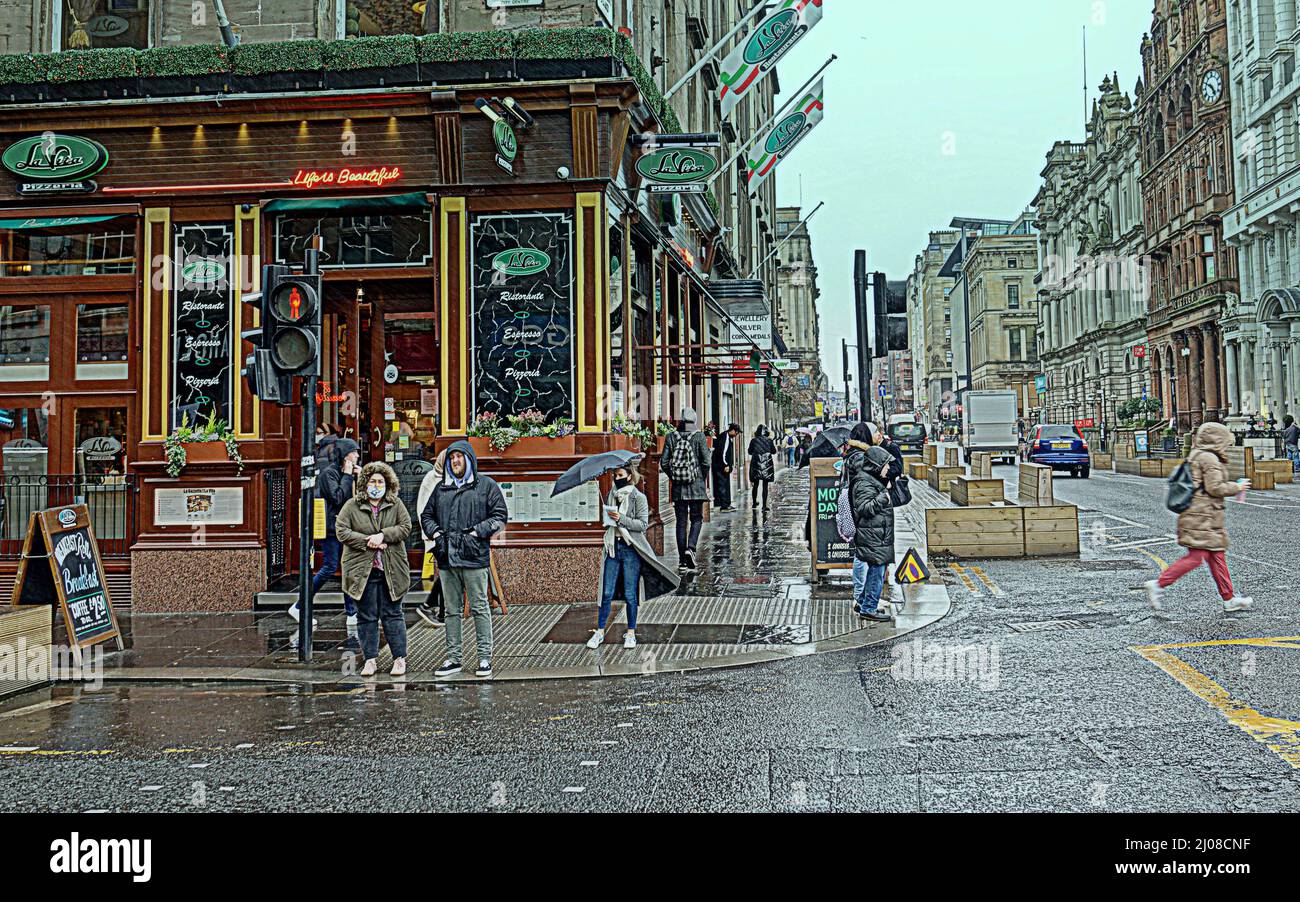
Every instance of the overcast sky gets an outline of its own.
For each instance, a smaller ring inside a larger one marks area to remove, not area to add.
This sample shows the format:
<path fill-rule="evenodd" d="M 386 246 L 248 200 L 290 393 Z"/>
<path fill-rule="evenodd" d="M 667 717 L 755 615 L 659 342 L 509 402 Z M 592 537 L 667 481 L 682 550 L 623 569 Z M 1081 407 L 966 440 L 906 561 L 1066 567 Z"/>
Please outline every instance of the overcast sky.
<path fill-rule="evenodd" d="M 867 249 L 869 269 L 905 279 L 933 229 L 947 226 L 954 216 L 1012 219 L 1033 200 L 1046 154 L 1055 140 L 1081 141 L 1084 137 L 1083 30 L 1087 25 L 1089 98 L 1095 97 L 1104 74 L 1118 71 L 1121 89 L 1131 94 L 1141 72 L 1140 41 L 1151 22 L 1152 0 L 825 0 L 824 18 L 780 64 L 779 73 L 785 101 L 833 52 L 840 57 L 826 73 L 826 118 L 778 170 L 778 197 L 781 204 L 825 205 L 809 224 L 819 274 L 822 359 L 832 385 L 841 384 L 841 337 L 855 342 L 851 301 L 853 250 Z"/>

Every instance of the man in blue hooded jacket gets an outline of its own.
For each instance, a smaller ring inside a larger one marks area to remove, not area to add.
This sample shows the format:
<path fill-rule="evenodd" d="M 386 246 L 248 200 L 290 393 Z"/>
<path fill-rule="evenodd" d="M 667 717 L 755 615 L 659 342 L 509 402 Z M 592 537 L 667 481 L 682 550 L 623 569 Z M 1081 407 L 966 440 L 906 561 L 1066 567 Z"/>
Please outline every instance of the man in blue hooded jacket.
<path fill-rule="evenodd" d="M 460 439 L 448 446 L 443 480 L 433 491 L 420 516 L 422 531 L 434 544 L 433 552 L 438 565 L 440 585 L 446 604 L 447 658 L 435 672 L 440 677 L 461 672 L 463 596 L 467 597 L 475 625 L 478 663 L 476 675 L 486 677 L 492 676 L 492 627 L 488 596 L 491 537 L 506 527 L 508 509 L 502 491 L 493 479 L 478 472 L 476 456 L 469 442 Z"/>

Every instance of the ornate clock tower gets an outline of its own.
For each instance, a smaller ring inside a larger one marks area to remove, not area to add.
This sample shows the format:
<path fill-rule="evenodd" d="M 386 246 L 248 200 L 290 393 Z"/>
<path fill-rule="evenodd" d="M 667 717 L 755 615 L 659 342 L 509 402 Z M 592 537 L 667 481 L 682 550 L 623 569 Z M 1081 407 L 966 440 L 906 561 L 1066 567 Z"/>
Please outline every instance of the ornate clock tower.
<path fill-rule="evenodd" d="M 1238 294 L 1236 251 L 1224 245 L 1222 217 L 1234 202 L 1228 76 L 1227 0 L 1157 0 L 1152 27 L 1142 44 L 1144 77 L 1137 87 L 1138 120 L 1141 124 L 1143 213 L 1150 280 L 1149 317 L 1147 327 L 1151 394 L 1162 401 L 1166 418 L 1174 419 L 1180 433 L 1195 429 L 1201 422 L 1226 418 L 1227 406 L 1222 333 L 1219 326 L 1228 298 Z"/>

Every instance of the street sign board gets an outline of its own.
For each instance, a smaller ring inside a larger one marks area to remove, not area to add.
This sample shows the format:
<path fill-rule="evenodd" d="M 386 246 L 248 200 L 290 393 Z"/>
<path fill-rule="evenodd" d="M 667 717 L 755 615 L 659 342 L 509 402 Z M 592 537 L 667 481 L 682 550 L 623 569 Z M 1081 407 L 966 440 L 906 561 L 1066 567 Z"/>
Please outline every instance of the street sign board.
<path fill-rule="evenodd" d="M 1082 418 L 1074 420 L 1074 426 L 1079 430 L 1096 428 L 1096 422 L 1094 418 Z"/>
<path fill-rule="evenodd" d="M 1133 349 L 1133 356 L 1136 358 L 1145 358 L 1147 355 L 1147 349 L 1145 345 L 1136 345 Z"/>
<path fill-rule="evenodd" d="M 1149 449 L 1149 435 L 1145 432 L 1138 432 L 1134 434 L 1135 450 L 1136 453 L 1147 453 Z"/>
<path fill-rule="evenodd" d="M 896 571 L 895 577 L 897 584 L 911 584 L 923 582 L 930 578 L 930 574 L 924 562 L 914 548 L 909 548 L 905 554 Z"/>
<path fill-rule="evenodd" d="M 1041 395 L 1045 395 L 1048 389 L 1047 382 L 1047 376 L 1044 374 L 1035 376 L 1035 385 L 1037 394 Z"/>
<path fill-rule="evenodd" d="M 820 571 L 851 568 L 853 564 L 853 546 L 841 538 L 836 526 L 841 473 L 844 463 L 843 458 L 812 458 L 809 464 L 810 474 L 810 542 L 813 560 L 812 577 L 815 582 L 818 578 Z"/>

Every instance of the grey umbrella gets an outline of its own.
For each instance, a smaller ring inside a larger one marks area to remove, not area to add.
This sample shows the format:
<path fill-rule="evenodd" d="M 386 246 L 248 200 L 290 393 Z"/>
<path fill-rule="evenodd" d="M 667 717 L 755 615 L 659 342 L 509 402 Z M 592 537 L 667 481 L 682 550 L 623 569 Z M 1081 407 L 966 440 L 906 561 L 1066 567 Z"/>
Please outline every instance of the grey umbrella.
<path fill-rule="evenodd" d="M 643 457 L 642 453 L 625 450 L 616 450 L 591 456 L 579 461 L 557 479 L 553 487 L 552 497 L 591 481 L 615 469 L 626 467 L 634 461 Z"/>
<path fill-rule="evenodd" d="M 838 457 L 840 453 L 840 447 L 849 440 L 851 432 L 851 427 L 832 427 L 822 431 L 813 442 L 809 449 L 808 454 L 803 457 L 800 466 L 806 467 L 810 458 L 819 457 Z"/>

